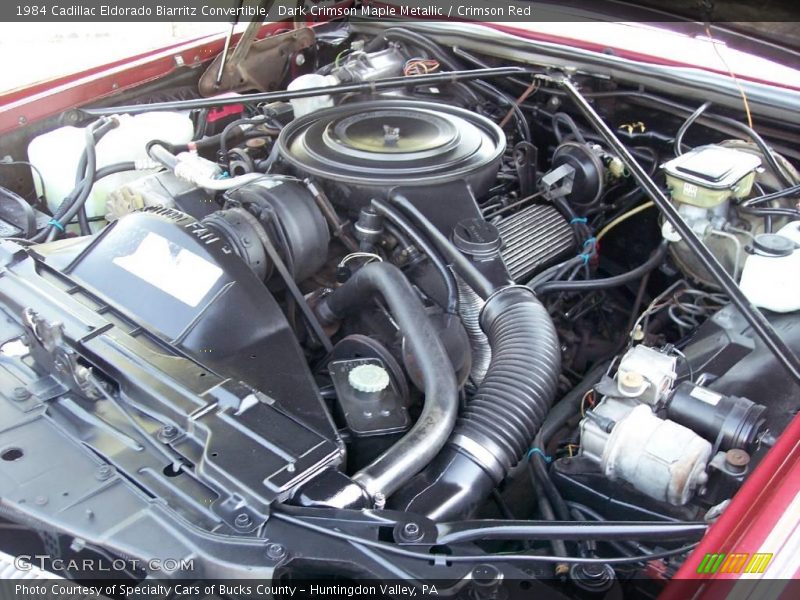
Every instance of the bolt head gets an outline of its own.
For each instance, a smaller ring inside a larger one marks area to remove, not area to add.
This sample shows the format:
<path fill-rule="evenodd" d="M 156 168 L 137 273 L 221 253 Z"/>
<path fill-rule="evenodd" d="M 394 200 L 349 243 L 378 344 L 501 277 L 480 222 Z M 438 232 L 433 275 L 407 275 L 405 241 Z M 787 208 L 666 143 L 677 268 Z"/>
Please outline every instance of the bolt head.
<path fill-rule="evenodd" d="M 279 560 L 285 557 L 287 552 L 285 547 L 280 544 L 273 543 L 268 545 L 266 552 L 268 557 L 274 560 Z"/>
<path fill-rule="evenodd" d="M 731 449 L 726 452 L 725 457 L 726 463 L 729 470 L 735 473 L 743 473 L 747 468 L 751 459 L 750 454 L 741 449 Z"/>
<path fill-rule="evenodd" d="M 102 465 L 98 467 L 95 473 L 95 476 L 98 480 L 103 481 L 111 478 L 114 473 L 114 467 L 110 465 Z"/>
<path fill-rule="evenodd" d="M 163 440 L 170 440 L 176 437 L 179 432 L 178 428 L 172 425 L 164 425 L 159 432 L 159 437 Z"/>
<path fill-rule="evenodd" d="M 250 516 L 245 513 L 239 513 L 235 518 L 234 522 L 236 526 L 241 528 L 248 527 L 252 522 Z"/>
<path fill-rule="evenodd" d="M 29 398 L 31 394 L 26 388 L 21 386 L 16 386 L 13 391 L 13 398 L 18 401 L 23 401 Z"/>
<path fill-rule="evenodd" d="M 501 578 L 501 573 L 496 567 L 490 564 L 479 564 L 471 571 L 471 578 L 474 584 L 480 586 L 495 587 Z"/>

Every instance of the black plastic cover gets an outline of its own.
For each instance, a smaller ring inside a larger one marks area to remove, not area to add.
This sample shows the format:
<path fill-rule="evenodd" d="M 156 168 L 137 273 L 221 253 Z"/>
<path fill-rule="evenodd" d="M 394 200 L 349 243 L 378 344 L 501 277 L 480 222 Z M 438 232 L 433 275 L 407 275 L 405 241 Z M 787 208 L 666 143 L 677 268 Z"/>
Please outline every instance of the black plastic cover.
<path fill-rule="evenodd" d="M 123 217 L 91 239 L 86 246 L 40 247 L 39 253 L 52 252 L 49 261 L 92 289 L 147 330 L 158 332 L 171 345 L 181 349 L 212 370 L 243 381 L 285 403 L 288 410 L 321 431 L 330 431 L 329 419 L 296 338 L 275 299 L 258 278 L 218 234 L 187 215 L 173 209 L 153 208 Z"/>

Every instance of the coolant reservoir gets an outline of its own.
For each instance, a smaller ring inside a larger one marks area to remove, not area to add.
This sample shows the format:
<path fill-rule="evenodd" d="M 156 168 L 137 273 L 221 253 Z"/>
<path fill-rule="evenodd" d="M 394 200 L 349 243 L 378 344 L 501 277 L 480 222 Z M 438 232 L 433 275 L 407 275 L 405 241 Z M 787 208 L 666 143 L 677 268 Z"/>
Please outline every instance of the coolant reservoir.
<path fill-rule="evenodd" d="M 124 161 L 146 160 L 146 144 L 155 138 L 173 144 L 182 144 L 191 140 L 194 128 L 190 116 L 176 112 L 151 112 L 134 116 L 122 115 L 118 117 L 120 125 L 108 132 L 96 145 L 97 168 Z M 85 128 L 65 126 L 38 136 L 31 141 L 28 147 L 29 161 L 40 171 L 46 189 L 48 204 L 51 211 L 55 211 L 62 201 L 74 189 L 79 160 L 85 148 Z M 145 172 L 139 171 L 112 175 L 102 179 L 95 185 L 85 205 L 88 217 L 104 217 L 106 196 L 112 191 L 134 179 L 141 177 Z M 33 177 L 37 187 L 37 193 L 41 194 L 38 178 Z"/>
<path fill-rule="evenodd" d="M 330 95 L 323 95 L 304 98 L 299 98 L 291 99 L 290 102 L 293 108 L 295 119 L 324 108 L 329 108 L 334 105 L 333 100 Z M 299 76 L 288 85 L 287 90 L 292 91 L 332 86 L 338 83 L 335 77 L 311 73 Z"/>
<path fill-rule="evenodd" d="M 776 234 L 762 234 L 755 237 L 753 243 L 754 253 L 748 256 L 743 269 L 740 285 L 743 292 L 752 303 L 759 307 L 782 313 L 800 310 L 800 222 L 795 221 L 784 226 Z"/>

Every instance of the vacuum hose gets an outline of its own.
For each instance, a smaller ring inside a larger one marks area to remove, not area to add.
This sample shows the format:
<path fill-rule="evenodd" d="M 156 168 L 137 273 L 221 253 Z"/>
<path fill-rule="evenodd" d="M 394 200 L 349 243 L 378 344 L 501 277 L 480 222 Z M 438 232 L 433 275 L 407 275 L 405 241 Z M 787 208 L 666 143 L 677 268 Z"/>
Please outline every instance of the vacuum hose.
<path fill-rule="evenodd" d="M 528 450 L 547 414 L 556 392 L 560 366 L 560 350 L 554 325 L 545 308 L 528 288 L 509 286 L 500 289 L 489 297 L 481 314 L 481 326 L 489 341 L 492 353 L 490 366 L 475 395 L 459 418 L 447 445 L 426 469 L 389 500 L 392 508 L 423 514 L 432 519 L 448 521 L 467 517 L 479 506 Z"/>

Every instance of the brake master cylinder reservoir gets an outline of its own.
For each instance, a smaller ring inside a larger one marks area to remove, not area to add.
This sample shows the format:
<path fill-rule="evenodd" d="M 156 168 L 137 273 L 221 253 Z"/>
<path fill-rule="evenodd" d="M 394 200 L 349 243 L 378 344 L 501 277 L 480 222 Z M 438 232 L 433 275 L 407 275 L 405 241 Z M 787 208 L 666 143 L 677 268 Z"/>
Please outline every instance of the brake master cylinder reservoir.
<path fill-rule="evenodd" d="M 761 234 L 754 237 L 752 245 L 752 252 L 746 260 L 740 283 L 742 291 L 754 305 L 777 312 L 785 313 L 800 310 L 800 234 L 800 223 L 795 221 L 784 226 L 776 234 Z"/>

